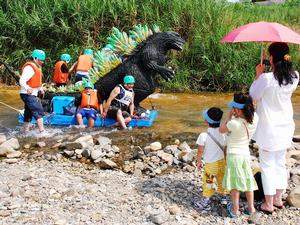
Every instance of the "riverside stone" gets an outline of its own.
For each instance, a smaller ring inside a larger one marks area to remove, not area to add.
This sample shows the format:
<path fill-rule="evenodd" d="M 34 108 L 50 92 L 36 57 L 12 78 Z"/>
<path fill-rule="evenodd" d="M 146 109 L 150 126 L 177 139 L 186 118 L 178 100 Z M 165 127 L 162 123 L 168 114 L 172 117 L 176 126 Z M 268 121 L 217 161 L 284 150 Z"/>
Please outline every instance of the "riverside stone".
<path fill-rule="evenodd" d="M 150 144 L 150 150 L 152 151 L 156 151 L 162 149 L 162 144 L 159 142 L 154 142 Z"/>
<path fill-rule="evenodd" d="M 82 149 L 83 147 L 83 145 L 81 143 L 77 142 L 66 142 L 64 145 L 64 146 L 67 150 L 71 150 Z"/>
<path fill-rule="evenodd" d="M 6 155 L 11 153 L 15 151 L 10 145 L 6 145 L 5 142 L 4 143 L 0 145 L 0 156 L 6 156 Z"/>
<path fill-rule="evenodd" d="M 107 145 L 111 145 L 111 139 L 108 138 L 103 136 L 99 136 L 96 140 L 96 143 L 102 147 L 103 146 Z"/>
<path fill-rule="evenodd" d="M 19 151 L 16 151 L 12 152 L 6 155 L 8 156 L 5 157 L 10 158 L 19 158 L 22 154 L 23 153 Z"/>
<path fill-rule="evenodd" d="M 287 202 L 292 206 L 300 208 L 300 186 L 297 187 L 291 191 L 287 198 Z"/>
<path fill-rule="evenodd" d="M 4 134 L 0 134 L 0 144 L 4 143 L 7 139 L 5 135 Z"/>
<path fill-rule="evenodd" d="M 74 142 L 80 143 L 82 146 L 82 148 L 85 148 L 89 146 L 94 146 L 93 138 L 92 135 L 88 135 L 81 137 L 75 140 Z"/>
<path fill-rule="evenodd" d="M 105 154 L 100 150 L 94 150 L 93 152 L 92 150 L 91 157 L 93 161 L 94 159 L 94 161 L 98 159 L 100 157 L 104 156 Z"/>
<path fill-rule="evenodd" d="M 100 168 L 105 169 L 110 169 L 117 168 L 117 164 L 112 161 L 108 159 L 104 159 L 99 162 L 98 163 L 100 167 Z"/>

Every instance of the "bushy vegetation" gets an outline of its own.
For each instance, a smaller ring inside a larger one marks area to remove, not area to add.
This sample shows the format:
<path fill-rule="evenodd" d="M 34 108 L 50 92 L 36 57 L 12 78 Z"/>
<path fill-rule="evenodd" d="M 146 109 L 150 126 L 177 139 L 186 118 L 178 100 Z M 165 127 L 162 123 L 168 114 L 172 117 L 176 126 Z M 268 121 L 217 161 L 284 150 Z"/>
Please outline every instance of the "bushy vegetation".
<path fill-rule="evenodd" d="M 174 52 L 170 54 L 169 66 L 176 69 L 177 76 L 170 84 L 161 80 L 161 87 L 173 90 L 239 90 L 248 87 L 253 78 L 255 65 L 259 62 L 261 44 L 253 43 L 231 44 L 219 44 L 220 39 L 230 31 L 239 26 L 250 22 L 263 21 L 274 21 L 288 26 L 300 33 L 300 0 L 292 0 L 282 5 L 262 6 L 250 3 L 232 4 L 216 0 L 151 0 L 147 1 L 137 0 L 47 0 L 1 0 L 0 5 L 0 25 L 1 29 L 0 44 L 0 59 L 13 66 L 16 70 L 20 68 L 33 49 L 38 48 L 45 50 L 47 57 L 45 68 L 46 80 L 48 81 L 52 79 L 54 61 L 58 59 L 60 54 L 66 52 L 72 55 L 74 61 L 86 46 L 98 50 L 107 42 L 107 38 L 113 26 L 126 31 L 130 30 L 135 24 L 144 23 L 149 25 L 157 24 L 162 31 L 172 30 L 179 32 L 187 42 L 183 52 Z M 294 65 L 299 68 L 299 46 L 292 45 Z"/>

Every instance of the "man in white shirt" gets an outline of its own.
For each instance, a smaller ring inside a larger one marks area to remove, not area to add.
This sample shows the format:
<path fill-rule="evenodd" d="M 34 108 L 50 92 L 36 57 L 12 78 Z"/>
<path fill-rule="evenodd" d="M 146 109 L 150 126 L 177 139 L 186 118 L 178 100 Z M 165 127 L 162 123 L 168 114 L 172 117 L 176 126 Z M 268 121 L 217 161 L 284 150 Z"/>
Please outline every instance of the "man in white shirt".
<path fill-rule="evenodd" d="M 44 51 L 37 49 L 32 52 L 30 61 L 26 62 L 22 68 L 22 74 L 19 83 L 21 87 L 20 91 L 20 95 L 25 105 L 24 118 L 24 123 L 23 127 L 25 132 L 29 131 L 31 121 L 33 116 L 36 119 L 39 130 L 41 133 L 44 132 L 43 118 L 44 112 L 43 108 L 40 102 L 37 97 L 39 90 L 43 96 L 44 92 L 42 86 L 42 71 L 41 67 L 45 60 L 46 56 Z"/>

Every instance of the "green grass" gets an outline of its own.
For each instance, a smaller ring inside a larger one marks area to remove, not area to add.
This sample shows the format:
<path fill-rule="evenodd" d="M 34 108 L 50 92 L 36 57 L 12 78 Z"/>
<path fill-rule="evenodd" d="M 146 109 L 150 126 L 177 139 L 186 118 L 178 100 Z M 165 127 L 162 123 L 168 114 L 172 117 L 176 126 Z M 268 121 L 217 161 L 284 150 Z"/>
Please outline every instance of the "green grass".
<path fill-rule="evenodd" d="M 104 45 L 112 27 L 116 26 L 121 30 L 127 31 L 139 23 L 155 24 L 159 25 L 162 31 L 173 30 L 179 32 L 187 42 L 183 52 L 179 53 L 175 52 L 170 53 L 168 65 L 176 69 L 176 78 L 170 83 L 161 81 L 159 87 L 170 90 L 188 91 L 211 90 L 223 91 L 247 89 L 253 79 L 255 71 L 255 65 L 259 62 L 260 50 L 261 45 L 256 43 L 228 44 L 219 44 L 220 39 L 230 31 L 239 26 L 250 22 L 263 21 L 274 21 L 288 26 L 300 32 L 300 0 L 289 1 L 283 5 L 264 6 L 254 5 L 250 3 L 238 4 L 230 4 L 216 0 L 151 0 L 147 1 L 137 0 L 84 0 L 1 0 L 0 5 L 0 25 L 1 29 L 0 44 L 0 58 L 16 69 L 20 68 L 33 49 L 38 48 L 45 50 L 47 57 L 45 68 L 45 82 L 52 79 L 54 61 L 58 59 L 61 53 L 68 52 L 75 60 L 85 47 L 91 47 L 97 50 Z M 296 68 L 300 66 L 299 58 L 299 46 L 291 45 L 293 59 Z"/>

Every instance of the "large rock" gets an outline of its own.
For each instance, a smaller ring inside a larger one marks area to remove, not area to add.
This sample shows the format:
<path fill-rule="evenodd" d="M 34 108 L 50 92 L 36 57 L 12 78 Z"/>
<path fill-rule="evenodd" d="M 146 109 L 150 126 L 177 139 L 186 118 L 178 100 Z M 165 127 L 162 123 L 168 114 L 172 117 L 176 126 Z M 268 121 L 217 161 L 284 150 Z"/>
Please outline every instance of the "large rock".
<path fill-rule="evenodd" d="M 182 156 L 182 161 L 188 163 L 189 163 L 193 162 L 196 157 L 197 153 L 197 150 L 192 150 L 188 152 Z"/>
<path fill-rule="evenodd" d="M 7 145 L 3 145 L 4 143 L 1 145 L 0 146 L 0 156 L 6 156 L 6 155 L 11 153 L 15 151 L 11 146 Z"/>
<path fill-rule="evenodd" d="M 19 158 L 22 154 L 23 153 L 19 151 L 16 151 L 12 152 L 6 155 L 8 156 L 5 157 L 10 158 Z"/>
<path fill-rule="evenodd" d="M 4 142 L 0 145 L 1 148 L 1 146 L 5 147 L 9 146 L 15 150 L 19 149 L 20 147 L 18 140 L 19 139 L 13 138 L 10 139 Z"/>
<path fill-rule="evenodd" d="M 172 155 L 168 153 L 166 153 L 162 150 L 161 150 L 157 152 L 157 156 L 161 158 L 165 163 L 166 161 L 169 166 L 172 165 L 173 161 L 173 155 Z"/>
<path fill-rule="evenodd" d="M 7 139 L 5 135 L 4 134 L 0 134 L 0 144 L 4 143 Z"/>
<path fill-rule="evenodd" d="M 150 144 L 150 147 L 151 151 L 156 151 L 162 149 L 162 144 L 159 142 L 154 142 Z"/>
<path fill-rule="evenodd" d="M 289 204 L 290 205 L 295 207 L 300 208 L 300 186 L 297 187 L 291 191 L 287 198 L 287 200 Z"/>
<path fill-rule="evenodd" d="M 94 161 L 101 157 L 102 157 L 106 154 L 104 153 L 100 150 L 95 150 L 91 152 L 91 157 L 93 161 L 94 159 Z"/>
<path fill-rule="evenodd" d="M 192 150 L 188 144 L 186 143 L 188 142 L 184 142 L 179 145 L 179 149 L 185 152 L 189 152 L 192 151 Z"/>
<path fill-rule="evenodd" d="M 83 147 L 83 145 L 81 143 L 77 142 L 66 142 L 64 145 L 65 148 L 70 151 L 73 151 L 77 149 L 82 149 Z"/>
<path fill-rule="evenodd" d="M 107 138 L 108 137 L 99 136 L 97 139 L 97 141 L 98 145 L 102 146 L 107 145 L 111 145 L 111 139 Z"/>
<path fill-rule="evenodd" d="M 81 137 L 75 140 L 74 142 L 76 142 L 82 144 L 82 147 L 85 148 L 89 146 L 94 146 L 93 138 L 92 135 L 88 135 Z"/>

